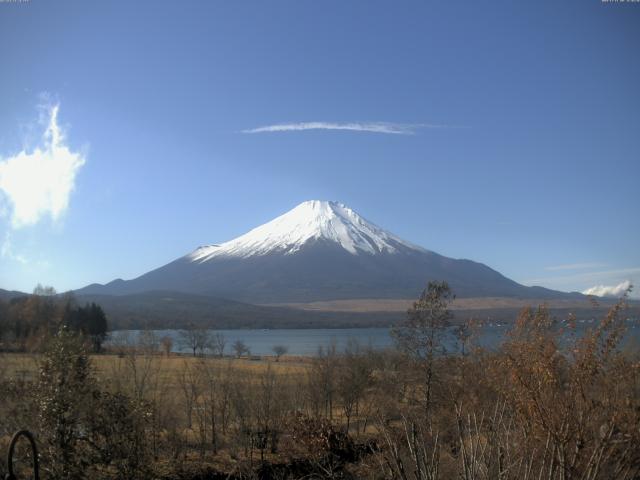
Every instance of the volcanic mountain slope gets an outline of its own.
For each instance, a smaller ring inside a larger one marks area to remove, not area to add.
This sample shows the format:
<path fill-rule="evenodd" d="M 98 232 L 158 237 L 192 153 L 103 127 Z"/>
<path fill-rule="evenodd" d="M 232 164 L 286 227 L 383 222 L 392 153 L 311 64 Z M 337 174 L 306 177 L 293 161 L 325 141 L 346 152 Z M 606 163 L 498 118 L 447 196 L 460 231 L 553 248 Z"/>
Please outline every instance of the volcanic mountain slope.
<path fill-rule="evenodd" d="M 224 298 L 253 303 L 279 303 L 361 298 L 416 298 L 429 280 L 447 280 L 458 297 L 562 298 L 572 295 L 537 287 L 526 287 L 511 280 L 485 265 L 469 260 L 448 258 L 405 241 L 366 220 L 342 203 L 308 200 L 281 216 L 231 241 L 202 247 L 168 264 L 129 281 L 117 280 L 105 285 L 94 284 L 79 290 L 80 294 L 124 295 L 148 291 L 167 290 Z"/>

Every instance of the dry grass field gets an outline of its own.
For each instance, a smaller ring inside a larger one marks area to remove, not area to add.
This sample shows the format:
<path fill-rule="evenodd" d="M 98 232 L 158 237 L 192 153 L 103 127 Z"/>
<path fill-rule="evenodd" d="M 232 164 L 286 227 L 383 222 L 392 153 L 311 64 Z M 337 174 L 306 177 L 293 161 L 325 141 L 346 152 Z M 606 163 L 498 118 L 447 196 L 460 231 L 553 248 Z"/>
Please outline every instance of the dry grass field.
<path fill-rule="evenodd" d="M 278 306 L 294 308 L 309 311 L 346 312 L 359 313 L 384 312 L 406 312 L 412 305 L 415 300 L 407 299 L 387 299 L 373 298 L 371 299 L 352 299 L 298 303 L 291 303 L 269 304 L 273 306 Z M 527 299 L 500 297 L 484 297 L 480 298 L 457 298 L 450 303 L 450 310 L 480 310 L 503 309 L 521 309 L 528 306 L 545 304 L 551 309 L 585 308 L 590 306 L 590 302 L 584 299 L 563 299 L 559 300 Z M 598 299 L 606 309 L 616 301 Z"/>
<path fill-rule="evenodd" d="M 226 357 L 222 358 L 208 356 L 204 357 L 197 357 L 172 353 L 168 356 L 162 354 L 125 356 L 114 353 L 109 353 L 89 356 L 98 378 L 110 377 L 122 370 L 133 361 L 141 368 L 146 364 L 150 365 L 155 371 L 159 373 L 163 381 L 168 380 L 173 383 L 179 374 L 186 366 L 193 367 L 204 365 L 208 368 L 229 368 L 235 371 L 244 373 L 256 378 L 269 370 L 281 378 L 305 374 L 311 366 L 311 358 L 288 356 L 283 356 L 277 361 L 272 356 L 264 356 L 259 359 Z M 37 378 L 42 355 L 35 353 L 0 353 L 0 378 L 18 378 L 23 380 L 32 381 Z"/>

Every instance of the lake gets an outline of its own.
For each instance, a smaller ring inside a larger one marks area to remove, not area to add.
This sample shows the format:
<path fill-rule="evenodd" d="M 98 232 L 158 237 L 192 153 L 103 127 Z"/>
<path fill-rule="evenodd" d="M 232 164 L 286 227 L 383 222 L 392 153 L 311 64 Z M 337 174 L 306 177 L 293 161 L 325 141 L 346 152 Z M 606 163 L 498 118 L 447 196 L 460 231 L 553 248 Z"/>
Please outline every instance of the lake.
<path fill-rule="evenodd" d="M 239 339 L 249 347 L 252 355 L 273 355 L 273 347 L 278 344 L 287 347 L 289 355 L 312 356 L 317 353 L 319 347 L 326 347 L 335 342 L 338 351 L 343 351 L 350 341 L 356 341 L 362 346 L 370 346 L 375 349 L 392 348 L 394 344 L 388 328 L 354 328 L 350 329 L 232 329 L 211 331 L 224 335 L 226 342 L 225 355 L 232 355 L 232 344 Z M 509 325 L 491 324 L 480 327 L 477 344 L 490 349 L 499 346 L 509 328 Z M 190 353 L 190 349 L 181 344 L 180 330 L 152 330 L 157 339 L 167 336 L 173 339 L 173 352 Z M 107 344 L 116 339 L 134 344 L 141 331 L 137 330 L 113 331 Z M 637 321 L 628 320 L 626 341 L 640 341 L 640 327 Z M 457 353 L 459 350 L 452 327 L 445 334 L 444 343 L 448 352 Z M 576 334 L 580 335 L 596 325 L 591 319 L 577 322 Z"/>

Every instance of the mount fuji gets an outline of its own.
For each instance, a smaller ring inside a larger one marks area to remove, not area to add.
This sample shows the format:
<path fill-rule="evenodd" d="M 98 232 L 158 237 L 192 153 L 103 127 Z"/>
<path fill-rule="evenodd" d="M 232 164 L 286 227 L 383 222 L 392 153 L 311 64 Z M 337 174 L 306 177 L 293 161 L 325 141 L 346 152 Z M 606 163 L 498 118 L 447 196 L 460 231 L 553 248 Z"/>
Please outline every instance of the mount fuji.
<path fill-rule="evenodd" d="M 160 290 L 210 296 L 244 302 L 265 304 L 353 299 L 416 299 L 429 280 L 446 280 L 458 297 L 565 298 L 572 295 L 539 287 L 527 287 L 517 283 L 485 265 L 470 260 L 448 258 L 406 241 L 375 225 L 341 203 L 315 200 L 301 203 L 290 211 L 230 241 L 201 247 L 170 263 L 132 280 L 116 280 L 105 285 L 92 284 L 76 292 L 82 295 L 128 295 Z"/>

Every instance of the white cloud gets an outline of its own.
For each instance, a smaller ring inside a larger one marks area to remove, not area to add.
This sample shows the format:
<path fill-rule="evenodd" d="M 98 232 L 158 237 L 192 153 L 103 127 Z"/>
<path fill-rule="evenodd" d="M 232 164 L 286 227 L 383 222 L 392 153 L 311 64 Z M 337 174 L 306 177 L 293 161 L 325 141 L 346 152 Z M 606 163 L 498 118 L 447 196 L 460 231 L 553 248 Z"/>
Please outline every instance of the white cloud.
<path fill-rule="evenodd" d="M 583 292 L 600 287 L 605 288 L 610 285 L 612 289 L 625 279 L 629 280 L 632 285 L 638 285 L 640 282 L 640 267 L 635 266 L 633 267 L 593 271 L 580 271 L 558 270 L 557 272 L 550 272 L 550 275 L 543 278 L 532 278 L 520 280 L 520 283 L 531 286 L 536 285 L 558 290 L 567 291 L 578 291 Z M 640 289 L 635 289 L 631 293 L 630 298 L 636 299 L 640 299 Z M 552 273 L 556 276 L 550 276 Z"/>
<path fill-rule="evenodd" d="M 0 248 L 0 257 L 7 258 L 15 261 L 24 265 L 30 262 L 25 256 L 14 251 L 13 245 L 11 237 L 10 232 L 7 232 L 4 240 Z"/>
<path fill-rule="evenodd" d="M 263 133 L 284 132 L 314 130 L 340 130 L 377 133 L 390 134 L 411 135 L 415 134 L 416 130 L 424 128 L 447 128 L 447 125 L 425 124 L 399 124 L 384 122 L 357 122 L 345 123 L 323 122 L 300 122 L 298 123 L 278 124 L 265 126 L 243 130 L 242 133 Z"/>
<path fill-rule="evenodd" d="M 77 174 L 86 161 L 86 154 L 79 152 L 72 152 L 65 142 L 64 133 L 59 126 L 57 120 L 59 104 L 48 108 L 48 124 L 42 137 L 41 144 L 30 151 L 26 148 L 18 153 L 5 159 L 0 157 L 0 199 L 5 201 L 7 205 L 0 205 L 0 210 L 10 217 L 11 225 L 14 229 L 35 224 L 48 214 L 54 221 L 58 220 L 68 207 L 70 195 L 74 188 Z"/>
<path fill-rule="evenodd" d="M 586 295 L 593 295 L 601 297 L 620 297 L 628 290 L 632 283 L 628 280 L 612 286 L 599 285 L 586 289 L 582 293 Z"/>
<path fill-rule="evenodd" d="M 597 282 L 602 283 L 608 283 L 619 282 L 621 278 L 629 278 L 633 279 L 640 275 L 640 267 L 633 267 L 629 268 L 615 269 L 610 270 L 586 272 L 552 277 L 536 278 L 521 280 L 521 283 L 528 285 L 553 285 L 549 288 L 569 287 L 583 284 L 580 288 L 584 288 Z"/>

